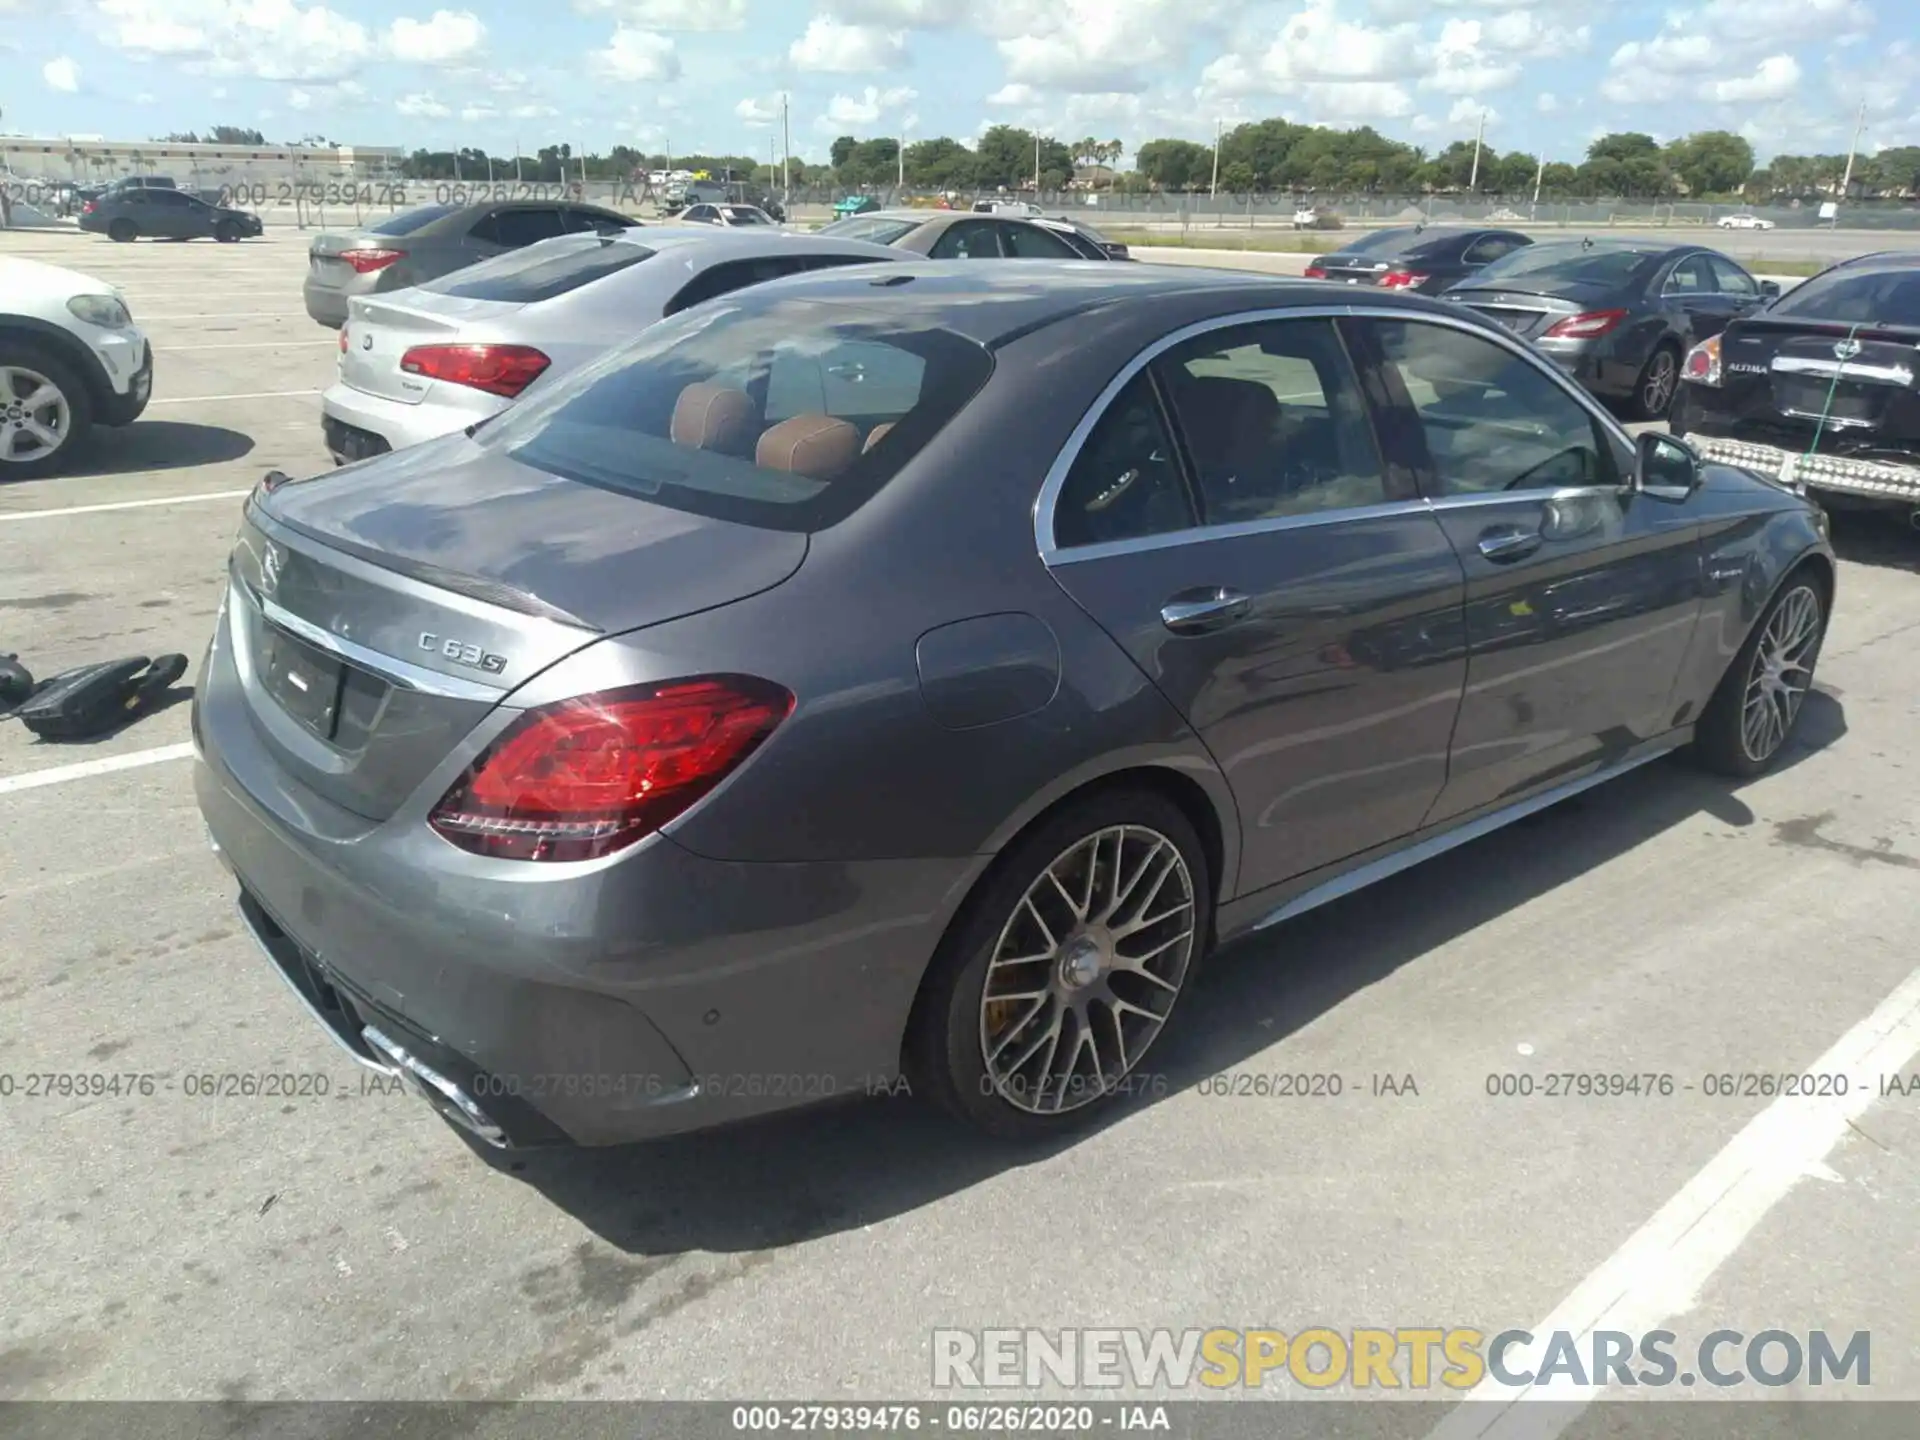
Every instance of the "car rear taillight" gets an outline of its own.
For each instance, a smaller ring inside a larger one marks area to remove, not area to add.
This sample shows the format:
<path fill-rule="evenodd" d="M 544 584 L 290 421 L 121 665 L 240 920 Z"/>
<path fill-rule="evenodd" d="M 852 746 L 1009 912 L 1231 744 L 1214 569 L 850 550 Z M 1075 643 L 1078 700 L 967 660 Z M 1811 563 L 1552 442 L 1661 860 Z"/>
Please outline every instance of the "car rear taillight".
<path fill-rule="evenodd" d="M 1716 335 L 1705 340 L 1693 347 L 1686 357 L 1682 369 L 1682 377 L 1686 382 L 1712 388 L 1718 388 L 1722 383 L 1721 337 Z"/>
<path fill-rule="evenodd" d="M 1540 338 L 1584 339 L 1601 337 L 1613 331 L 1629 315 L 1625 309 L 1612 309 L 1578 314 L 1558 320 Z"/>
<path fill-rule="evenodd" d="M 496 858 L 558 862 L 594 859 L 618 851 L 680 815 L 738 768 L 791 712 L 795 697 L 777 684 L 741 676 L 708 676 L 649 685 L 568 700 L 526 713 L 486 750 L 434 809 L 428 821 L 437 834 L 464 851 Z"/>
<path fill-rule="evenodd" d="M 346 353 L 349 347 L 348 332 L 347 327 L 342 326 L 339 332 L 338 340 L 339 344 L 339 349 L 342 354 Z"/>
<path fill-rule="evenodd" d="M 90 199 L 83 202 L 81 213 L 86 214 L 94 213 L 96 209 L 96 201 Z"/>
<path fill-rule="evenodd" d="M 1323 266 L 1316 264 L 1308 266 L 1304 272 L 1305 278 L 1326 278 L 1326 271 Z"/>
<path fill-rule="evenodd" d="M 1407 271 L 1389 271 L 1380 280 L 1381 287 L 1389 289 L 1408 288 L 1416 288 L 1425 282 L 1429 277 L 1424 274 Z"/>
<path fill-rule="evenodd" d="M 404 258 L 408 252 L 396 249 L 367 247 L 344 250 L 337 257 L 349 265 L 356 273 L 365 274 L 381 270 Z"/>
<path fill-rule="evenodd" d="M 473 344 L 410 347 L 403 355 L 399 366 L 404 372 L 473 388 L 506 398 L 515 398 L 550 365 L 549 357 L 534 348 L 515 345 Z"/>

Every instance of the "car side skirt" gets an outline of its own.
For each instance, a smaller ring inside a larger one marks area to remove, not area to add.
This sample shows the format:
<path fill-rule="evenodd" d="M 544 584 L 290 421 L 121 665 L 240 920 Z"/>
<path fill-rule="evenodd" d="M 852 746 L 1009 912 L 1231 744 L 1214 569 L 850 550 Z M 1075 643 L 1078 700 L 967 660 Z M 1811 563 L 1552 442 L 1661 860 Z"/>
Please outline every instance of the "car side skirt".
<path fill-rule="evenodd" d="M 1418 831 L 1398 841 L 1302 877 L 1235 900 L 1222 908 L 1216 927 L 1222 941 L 1273 926 L 1372 885 L 1621 776 L 1682 747 L 1693 739 L 1693 727 L 1687 724 L 1634 747 L 1625 756 L 1572 779 L 1560 781 L 1526 795 L 1465 816 L 1444 826 Z"/>

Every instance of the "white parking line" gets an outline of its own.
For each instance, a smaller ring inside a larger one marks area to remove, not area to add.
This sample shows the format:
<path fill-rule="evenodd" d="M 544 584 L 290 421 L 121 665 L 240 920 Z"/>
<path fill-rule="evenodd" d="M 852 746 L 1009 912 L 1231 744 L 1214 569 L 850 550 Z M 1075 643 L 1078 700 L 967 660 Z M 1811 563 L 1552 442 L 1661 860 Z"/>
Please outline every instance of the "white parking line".
<path fill-rule="evenodd" d="M 188 353 L 211 350 L 264 349 L 282 349 L 302 346 L 325 347 L 337 347 L 339 341 L 333 338 L 306 341 L 286 340 L 270 342 L 226 342 L 210 344 L 188 345 L 154 346 L 155 353 Z"/>
<path fill-rule="evenodd" d="M 318 395 L 324 392 L 318 389 L 298 389 L 278 392 L 249 392 L 215 395 L 157 398 L 149 401 L 149 406 L 199 403 L 211 403 L 271 398 L 289 398 Z"/>
<path fill-rule="evenodd" d="M 301 319 L 313 324 L 312 318 L 303 310 L 299 312 L 268 312 L 256 310 L 244 312 L 205 312 L 170 314 L 143 313 L 137 321 L 143 325 L 153 322 L 174 321 L 192 321 L 212 319 Z"/>
<path fill-rule="evenodd" d="M 200 503 L 244 497 L 251 493 L 249 488 L 216 492 L 205 492 L 180 496 L 173 496 L 50 509 L 33 510 L 11 513 L 0 513 L 0 524 L 22 521 L 171 505 Z"/>
<path fill-rule="evenodd" d="M 7 794 L 64 783 L 68 781 L 190 757 L 194 753 L 192 744 L 188 742 L 123 755 L 107 757 L 0 778 L 0 794 Z"/>
<path fill-rule="evenodd" d="M 1592 1354 L 1588 1334 L 1599 1329 L 1640 1336 L 1696 1306 L 1706 1282 L 1799 1180 L 1825 1172 L 1824 1159 L 1878 1095 L 1879 1076 L 1907 1071 L 1920 1050 L 1920 969 L 1916 971 L 1804 1073 L 1848 1075 L 1851 1081 L 1845 1095 L 1777 1098 L 1741 1131 L 1657 1213 L 1532 1330 L 1533 1344 L 1509 1347 L 1504 1363 L 1509 1372 L 1536 1372 L 1555 1333 L 1570 1334 L 1580 1355 Z M 1431 1440 L 1550 1440 L 1562 1433 L 1603 1387 L 1550 1381 L 1517 1393 L 1488 1376 L 1428 1435 Z"/>

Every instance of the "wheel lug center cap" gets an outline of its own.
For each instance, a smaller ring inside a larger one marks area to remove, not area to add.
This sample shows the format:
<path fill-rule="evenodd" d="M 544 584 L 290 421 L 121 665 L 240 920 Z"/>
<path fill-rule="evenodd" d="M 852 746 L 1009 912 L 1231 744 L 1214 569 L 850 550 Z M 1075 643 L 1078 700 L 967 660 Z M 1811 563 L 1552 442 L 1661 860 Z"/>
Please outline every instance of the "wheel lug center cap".
<path fill-rule="evenodd" d="M 1061 981 L 1067 988 L 1076 990 L 1084 988 L 1099 978 L 1108 968 L 1109 958 L 1106 945 L 1097 937 L 1091 934 L 1082 934 L 1070 940 L 1062 950 L 1058 968 Z"/>

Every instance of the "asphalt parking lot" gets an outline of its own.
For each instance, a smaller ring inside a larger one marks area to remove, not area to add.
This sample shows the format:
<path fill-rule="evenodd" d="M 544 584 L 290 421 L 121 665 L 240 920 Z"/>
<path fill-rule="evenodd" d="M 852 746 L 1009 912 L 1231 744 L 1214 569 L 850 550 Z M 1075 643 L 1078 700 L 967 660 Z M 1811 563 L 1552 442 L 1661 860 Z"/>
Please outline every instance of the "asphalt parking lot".
<path fill-rule="evenodd" d="M 1736 787 L 1665 761 L 1218 956 L 1161 1056 L 1171 1087 L 1071 1145 L 1015 1155 L 971 1138 L 905 1100 L 876 1101 L 629 1151 L 485 1163 L 414 1099 L 377 1093 L 292 1002 L 243 935 L 190 794 L 184 703 L 94 744 L 55 746 L 0 726 L 0 1072 L 20 1079 L 0 1102 L 0 1398 L 933 1398 L 930 1332 L 947 1327 L 1437 1326 L 1873 1332 L 1872 1397 L 1920 1399 L 1920 1094 L 1882 1096 L 1880 1075 L 1920 1072 L 1920 748 L 1920 537 L 1874 517 L 1841 515 L 1838 607 L 1798 738 L 1776 774 Z M 121 285 L 157 350 L 154 400 L 143 421 L 106 439 L 80 474 L 0 487 L 0 644 L 42 673 L 99 657 L 204 649 L 242 496 L 264 470 L 325 467 L 316 413 L 336 344 L 300 307 L 304 243 L 285 232 L 241 246 L 132 244 L 33 232 L 0 236 L 0 251 L 65 263 Z M 1494 1098 L 1488 1078 L 1568 1072 L 1673 1076 L 1670 1095 Z M 1845 1073 L 1845 1106 L 1707 1094 L 1706 1076 Z M 160 1076 L 152 1096 L 26 1095 L 26 1075 Z M 318 1076 L 295 1098 L 188 1096 L 187 1075 Z M 1340 1075 L 1338 1099 L 1213 1092 L 1222 1075 Z"/>

